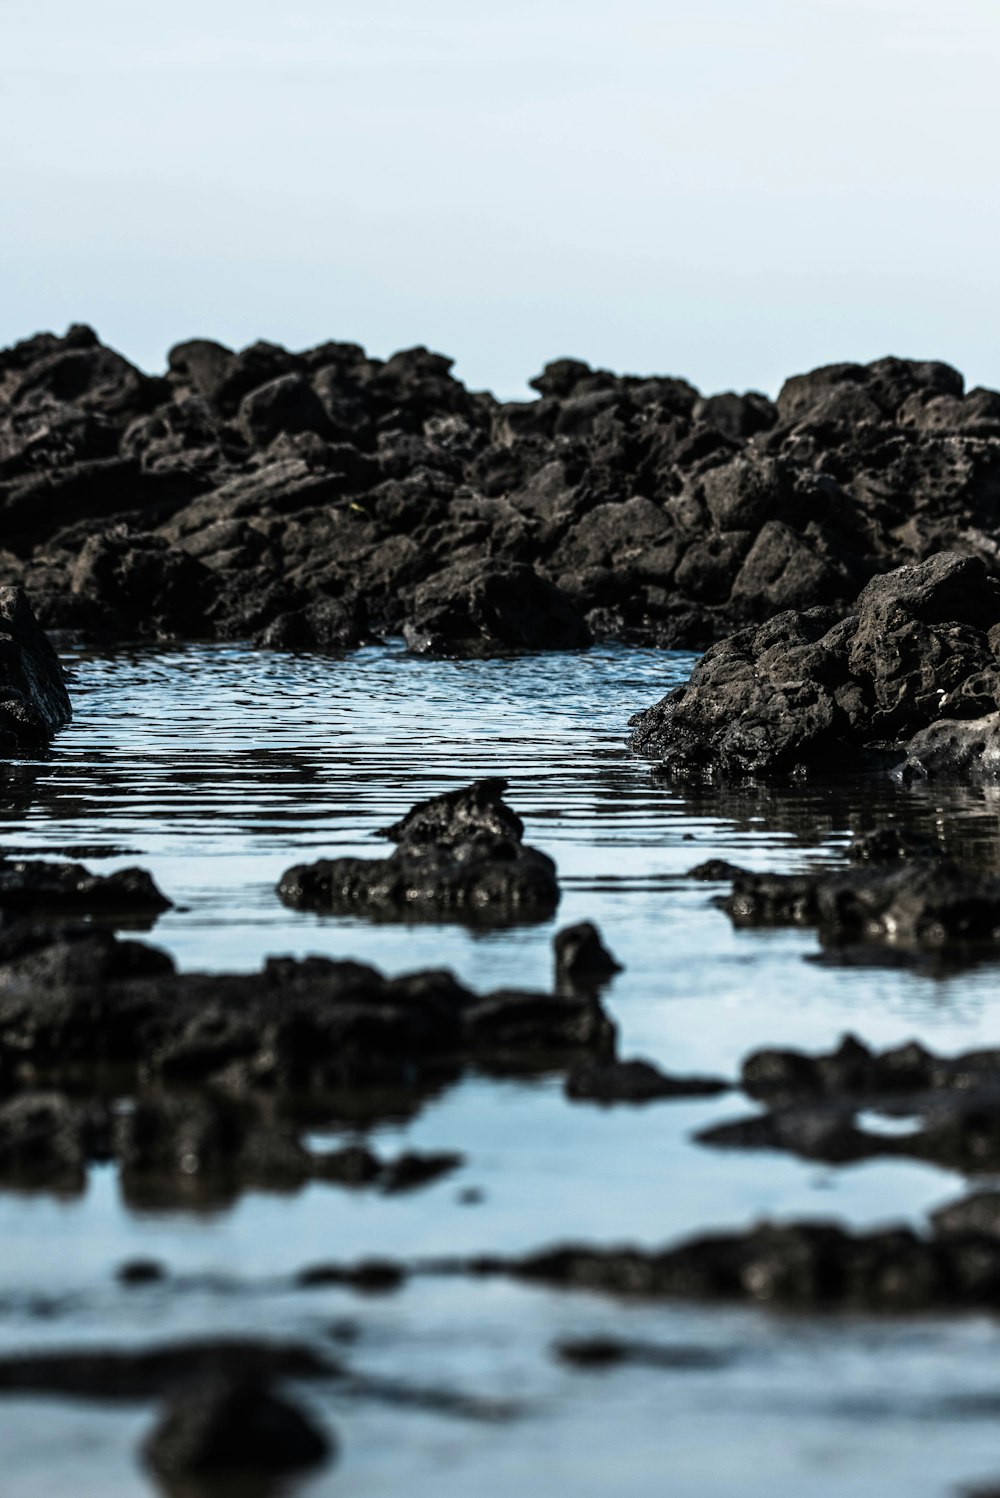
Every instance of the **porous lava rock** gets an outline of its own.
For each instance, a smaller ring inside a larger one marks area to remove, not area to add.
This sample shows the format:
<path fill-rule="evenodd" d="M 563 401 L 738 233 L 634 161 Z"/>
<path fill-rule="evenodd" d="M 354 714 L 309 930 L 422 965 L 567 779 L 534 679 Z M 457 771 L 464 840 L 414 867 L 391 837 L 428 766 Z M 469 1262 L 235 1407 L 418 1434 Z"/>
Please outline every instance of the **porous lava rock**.
<path fill-rule="evenodd" d="M 294 866 L 285 872 L 277 888 L 282 902 L 296 909 L 344 914 L 355 913 L 383 920 L 455 920 L 475 924 L 502 925 L 545 919 L 554 912 L 560 896 L 554 863 L 547 855 L 523 843 L 524 823 L 502 799 L 507 782 L 490 778 L 419 804 L 383 834 L 398 845 L 388 859 L 341 858 Z"/>
<path fill-rule="evenodd" d="M 885 358 L 868 365 L 838 364 L 790 378 L 775 401 L 754 392 L 705 395 L 677 377 L 619 375 L 572 358 L 556 359 L 531 381 L 536 398 L 506 403 L 462 385 L 446 357 L 421 347 L 376 360 L 356 344 L 330 341 L 296 352 L 262 340 L 238 351 L 206 338 L 186 339 L 168 352 L 164 376 L 147 376 L 81 324 L 61 335 L 42 333 L 0 352 L 0 514 L 5 525 L 0 580 L 27 586 L 43 623 L 96 638 L 249 638 L 284 648 L 344 649 L 379 635 L 405 633 L 415 649 L 453 655 L 580 647 L 589 637 L 697 648 L 775 613 L 823 605 L 840 618 L 872 575 L 949 549 L 980 558 L 996 573 L 1000 533 L 1000 394 L 965 388 L 960 373 L 939 362 Z"/>
<path fill-rule="evenodd" d="M 822 607 L 780 613 L 761 626 L 745 628 L 711 648 L 697 664 L 688 682 L 631 720 L 635 750 L 660 759 L 663 773 L 678 779 L 742 778 L 817 770 L 836 773 L 869 765 L 899 765 L 908 778 L 997 778 L 1000 765 L 995 736 L 1000 678 L 995 646 L 1000 644 L 1000 586 L 978 558 L 942 552 L 917 565 L 901 567 L 870 580 L 846 618 Z"/>
<path fill-rule="evenodd" d="M 698 1135 L 700 1142 L 718 1147 L 778 1150 L 829 1163 L 845 1164 L 878 1157 L 912 1158 L 970 1174 L 995 1171 L 1000 1161 L 1000 1050 L 986 1049 L 949 1057 L 936 1056 L 915 1041 L 877 1053 L 849 1034 L 831 1053 L 814 1056 L 792 1050 L 769 1048 L 750 1054 L 743 1063 L 741 1081 L 747 1095 L 768 1105 L 768 1111 L 712 1126 Z"/>

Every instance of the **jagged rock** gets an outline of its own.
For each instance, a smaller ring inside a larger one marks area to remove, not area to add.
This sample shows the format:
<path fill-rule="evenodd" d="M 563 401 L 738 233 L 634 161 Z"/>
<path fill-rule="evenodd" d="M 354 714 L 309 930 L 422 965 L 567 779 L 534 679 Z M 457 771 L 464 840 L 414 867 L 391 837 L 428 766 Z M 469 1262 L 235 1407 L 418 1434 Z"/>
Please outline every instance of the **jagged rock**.
<path fill-rule="evenodd" d="M 853 616 L 836 621 L 822 607 L 779 614 L 763 627 L 745 629 L 705 653 L 688 682 L 633 719 L 633 747 L 644 754 L 661 756 L 665 773 L 682 778 L 736 777 L 797 772 L 814 767 L 836 772 L 882 756 L 883 762 L 901 761 L 913 739 L 922 774 L 946 777 L 958 769 L 987 778 L 998 771 L 989 740 L 1000 679 L 989 632 L 1000 622 L 1000 587 L 978 559 L 942 553 L 921 564 L 874 578 L 860 594 Z M 962 725 L 950 749 L 951 719 L 975 719 Z M 978 759 L 969 749 L 970 736 L 978 729 Z"/>
<path fill-rule="evenodd" d="M 545 854 L 523 844 L 523 823 L 501 799 L 507 782 L 495 779 L 480 781 L 420 804 L 384 834 L 398 844 L 390 858 L 375 860 L 345 858 L 292 867 L 284 874 L 277 889 L 282 900 L 293 908 L 341 913 L 361 912 L 378 919 L 438 920 L 447 919 L 496 925 L 543 919 L 552 914 L 560 898 L 554 863 Z"/>
<path fill-rule="evenodd" d="M 26 583 L 46 625 L 116 637 L 281 638 L 286 616 L 305 617 L 329 598 L 358 597 L 374 635 L 406 633 L 414 648 L 452 655 L 576 647 L 595 637 L 698 648 L 780 609 L 827 603 L 839 619 L 870 577 L 899 562 L 918 563 L 947 548 L 981 557 L 993 573 L 999 570 L 1000 394 L 981 389 L 964 394 L 961 375 L 942 364 L 894 359 L 817 370 L 788 380 L 776 404 L 753 392 L 704 396 L 680 378 L 618 376 L 574 359 L 554 360 L 534 382 L 538 400 L 501 404 L 455 380 L 450 360 L 421 347 L 376 360 L 355 344 L 329 342 L 297 353 L 263 341 L 238 351 L 198 338 L 172 348 L 165 379 L 145 376 L 81 325 L 59 337 L 44 333 L 0 352 L 0 509 L 11 554 L 0 561 L 0 580 Z M 204 563 L 206 598 L 194 610 L 180 588 L 162 587 L 155 607 L 122 609 L 112 600 L 116 570 L 130 576 L 151 567 L 149 535 Z M 136 551 L 89 579 L 86 597 L 71 595 L 69 580 L 85 543 L 126 525 Z M 245 533 L 233 547 L 219 540 L 242 493 Z M 303 628 L 291 648 L 315 648 Z"/>

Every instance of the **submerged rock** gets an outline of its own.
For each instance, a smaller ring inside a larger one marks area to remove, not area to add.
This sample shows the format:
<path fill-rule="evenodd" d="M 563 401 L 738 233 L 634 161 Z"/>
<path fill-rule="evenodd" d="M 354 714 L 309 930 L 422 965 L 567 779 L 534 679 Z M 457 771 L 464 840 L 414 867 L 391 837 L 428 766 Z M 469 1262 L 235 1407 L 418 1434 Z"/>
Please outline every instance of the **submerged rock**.
<path fill-rule="evenodd" d="M 1000 670 L 992 641 L 1000 638 L 1000 586 L 978 558 L 942 553 L 916 566 L 905 566 L 869 581 L 846 619 L 820 607 L 779 614 L 763 626 L 743 629 L 702 656 L 688 683 L 632 719 L 634 749 L 660 759 L 664 774 L 680 778 L 738 778 L 816 770 L 835 773 L 865 765 L 904 764 L 907 776 L 995 778 L 1000 762 L 992 741 Z"/>
<path fill-rule="evenodd" d="M 388 859 L 341 858 L 292 867 L 284 874 L 277 889 L 282 901 L 293 908 L 334 913 L 362 913 L 377 919 L 450 920 L 495 925 L 546 919 L 560 901 L 555 865 L 548 856 L 523 843 L 523 823 L 502 799 L 505 780 L 483 780 L 420 804 L 383 834 L 398 844 Z"/>

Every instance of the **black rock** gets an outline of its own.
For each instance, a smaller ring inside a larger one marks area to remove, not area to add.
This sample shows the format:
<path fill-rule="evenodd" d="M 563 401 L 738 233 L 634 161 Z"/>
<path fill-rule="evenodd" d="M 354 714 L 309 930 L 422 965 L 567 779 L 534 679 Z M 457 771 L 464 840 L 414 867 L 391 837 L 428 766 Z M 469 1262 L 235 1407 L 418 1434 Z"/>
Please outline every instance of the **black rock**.
<path fill-rule="evenodd" d="M 485 780 L 420 804 L 386 833 L 398 846 L 388 860 L 345 858 L 295 866 L 284 873 L 277 890 L 283 902 L 295 908 L 340 913 L 361 912 L 377 919 L 454 920 L 477 924 L 502 925 L 548 918 L 558 904 L 559 892 L 553 860 L 522 842 L 523 825 L 502 799 L 505 781 Z"/>
<path fill-rule="evenodd" d="M 989 633 L 1000 621 L 1000 587 L 978 558 L 944 553 L 873 579 L 859 595 L 853 614 L 841 619 L 823 607 L 779 614 L 764 626 L 747 628 L 708 650 L 687 683 L 632 720 L 634 748 L 662 760 L 663 772 L 679 778 L 740 778 L 817 769 L 838 773 L 868 762 L 886 765 L 906 759 L 906 774 L 953 778 L 958 774 L 992 778 L 999 766 L 991 747 L 1000 676 Z"/>
<path fill-rule="evenodd" d="M 256 1379 L 214 1378 L 195 1383 L 174 1397 L 144 1446 L 144 1458 L 157 1474 L 168 1479 L 190 1476 L 254 1476 L 295 1471 L 319 1464 L 332 1455 L 334 1444 L 302 1411 Z"/>
<path fill-rule="evenodd" d="M 669 1075 L 645 1060 L 624 1061 L 591 1061 L 580 1063 L 568 1074 L 565 1086 L 566 1096 L 577 1101 L 588 1101 L 606 1104 L 621 1103 L 640 1104 L 660 1100 L 713 1096 L 730 1089 L 731 1084 L 720 1079 L 706 1077 Z"/>
<path fill-rule="evenodd" d="M 71 706 L 62 671 L 52 645 L 38 625 L 26 597 L 19 588 L 0 586 L 0 746 L 7 751 L 41 746 L 71 718 Z"/>
<path fill-rule="evenodd" d="M 597 927 L 590 922 L 582 922 L 558 931 L 553 941 L 555 960 L 555 989 L 594 988 L 607 983 L 622 967 L 604 945 Z"/>

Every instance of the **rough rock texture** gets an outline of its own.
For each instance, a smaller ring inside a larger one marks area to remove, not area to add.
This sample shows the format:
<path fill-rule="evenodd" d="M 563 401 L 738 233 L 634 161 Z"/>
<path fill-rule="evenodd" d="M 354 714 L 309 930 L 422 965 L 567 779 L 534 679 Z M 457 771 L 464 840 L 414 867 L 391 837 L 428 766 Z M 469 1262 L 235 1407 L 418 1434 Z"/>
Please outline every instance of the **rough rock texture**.
<path fill-rule="evenodd" d="M 870 580 L 846 618 L 825 607 L 778 614 L 762 626 L 745 628 L 711 648 L 698 663 L 688 683 L 632 719 L 634 749 L 661 759 L 664 773 L 680 779 L 752 777 L 817 769 L 837 773 L 866 765 L 900 764 L 907 778 L 996 778 L 1000 773 L 1000 662 L 1000 586 L 980 559 L 942 552 L 915 566 L 905 566 Z"/>
<path fill-rule="evenodd" d="M 143 374 L 80 325 L 60 337 L 46 332 L 0 352 L 0 513 L 4 521 L 0 579 L 27 584 L 45 625 L 116 636 L 248 637 L 289 648 L 344 648 L 375 634 L 404 632 L 416 648 L 453 654 L 578 646 L 590 636 L 699 647 L 740 624 L 820 603 L 842 612 L 873 573 L 949 548 L 982 558 L 997 572 L 1000 482 L 1000 394 L 964 390 L 961 374 L 943 364 L 889 358 L 864 366 L 843 363 L 789 379 L 775 403 L 756 393 L 703 396 L 681 378 L 619 376 L 573 359 L 557 359 L 532 381 L 538 399 L 504 403 L 464 388 L 442 356 L 417 347 L 378 361 L 353 344 L 330 342 L 297 353 L 263 341 L 238 351 L 198 338 L 174 346 L 162 378 Z"/>
<path fill-rule="evenodd" d="M 456 920 L 473 924 L 502 925 L 549 918 L 560 900 L 555 865 L 547 855 L 523 843 L 523 823 L 502 799 L 505 780 L 484 780 L 417 805 L 383 834 L 398 845 L 388 859 L 340 858 L 291 867 L 278 884 L 279 897 L 292 908 L 333 913 L 360 913 L 381 920 Z"/>
<path fill-rule="evenodd" d="M 62 670 L 52 645 L 38 624 L 26 597 L 19 587 L 0 585 L 0 751 L 7 753 L 20 748 L 34 748 L 43 745 L 71 716 L 71 706 Z"/>
<path fill-rule="evenodd" d="M 853 959 L 865 948 L 919 961 L 930 952 L 950 961 L 971 961 L 994 954 L 1000 941 L 1000 877 L 967 870 L 935 853 L 923 857 L 909 856 L 895 863 L 861 859 L 862 867 L 789 875 L 731 870 L 732 893 L 719 902 L 736 927 L 815 927 L 822 943 L 831 953 L 846 948 Z"/>

